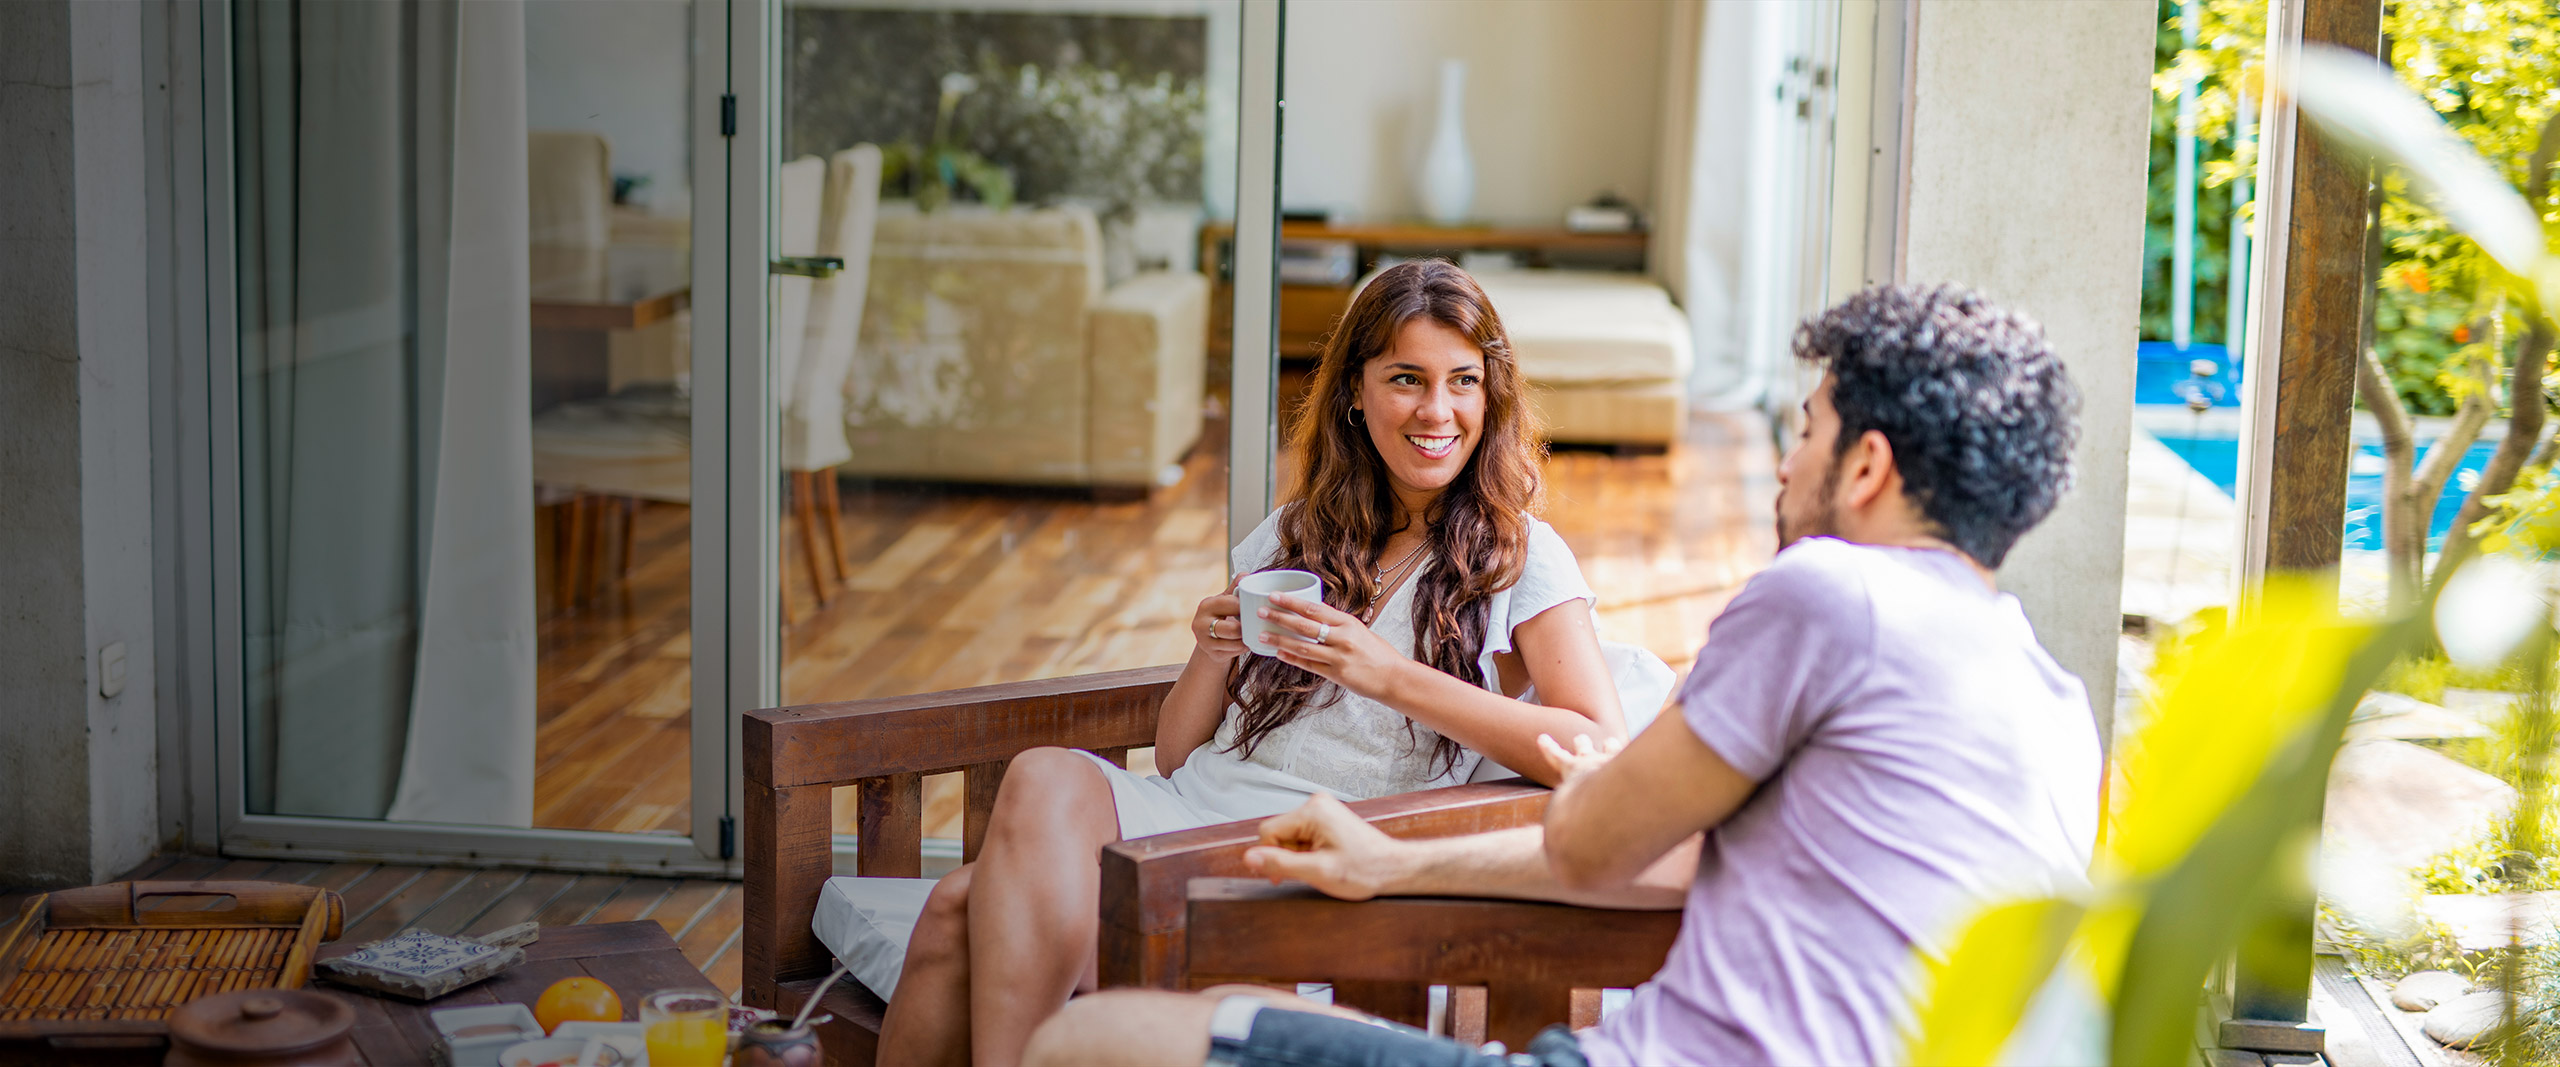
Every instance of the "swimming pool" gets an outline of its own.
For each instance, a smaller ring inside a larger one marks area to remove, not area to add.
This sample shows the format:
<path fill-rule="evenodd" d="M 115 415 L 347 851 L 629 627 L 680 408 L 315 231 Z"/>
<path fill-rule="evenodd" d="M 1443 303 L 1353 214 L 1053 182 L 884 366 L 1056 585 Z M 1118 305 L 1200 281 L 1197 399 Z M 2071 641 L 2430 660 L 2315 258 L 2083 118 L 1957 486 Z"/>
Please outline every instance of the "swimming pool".
<path fill-rule="evenodd" d="M 2379 441 L 2359 441 L 2351 462 L 2347 494 L 2345 548 L 2380 551 L 2382 544 L 2380 505 L 2385 465 Z M 2235 493 L 2238 443 L 2234 438 L 2154 435 L 2189 465 L 2228 494 Z M 2462 503 L 2498 445 L 2495 441 L 2476 442 L 2466 453 L 2433 512 L 2427 545 L 2431 551 L 2439 548 Z M 2422 459 L 2429 442 L 2421 442 L 2417 451 Z"/>

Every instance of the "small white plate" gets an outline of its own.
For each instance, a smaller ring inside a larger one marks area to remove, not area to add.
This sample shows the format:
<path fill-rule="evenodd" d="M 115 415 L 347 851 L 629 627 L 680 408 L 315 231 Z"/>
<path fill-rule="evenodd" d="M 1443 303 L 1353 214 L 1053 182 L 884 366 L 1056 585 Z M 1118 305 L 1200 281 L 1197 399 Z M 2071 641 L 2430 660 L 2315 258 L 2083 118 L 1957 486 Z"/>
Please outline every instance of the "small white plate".
<path fill-rule="evenodd" d="M 601 1022 L 572 1020 L 562 1022 L 553 1033 L 552 1037 L 582 1039 L 593 1034 L 603 1034 L 606 1043 L 621 1053 L 626 1067 L 647 1067 L 645 1024 L 634 1022 Z"/>

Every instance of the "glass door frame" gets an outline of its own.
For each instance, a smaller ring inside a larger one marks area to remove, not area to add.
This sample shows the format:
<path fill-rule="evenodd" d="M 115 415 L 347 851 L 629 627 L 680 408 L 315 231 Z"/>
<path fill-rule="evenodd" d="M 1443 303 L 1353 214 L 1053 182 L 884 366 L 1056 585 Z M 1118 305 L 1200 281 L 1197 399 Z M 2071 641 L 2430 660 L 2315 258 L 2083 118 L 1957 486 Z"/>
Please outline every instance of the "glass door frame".
<path fill-rule="evenodd" d="M 1279 200 L 1282 184 L 1286 0 L 1241 0 L 1237 187 L 1233 263 L 1227 538 L 1230 548 L 1243 540 L 1276 506 L 1278 347 L 1277 329 Z"/>
<path fill-rule="evenodd" d="M 772 432 L 760 416 L 736 426 L 740 375 L 761 372 L 762 360 L 730 360 L 740 337 L 761 352 L 762 298 L 740 301 L 742 287 L 763 288 L 760 228 L 734 237 L 725 205 L 762 204 L 760 183 L 732 184 L 741 166 L 756 167 L 756 153 L 723 134 L 723 112 L 738 69 L 734 9 L 759 7 L 753 0 L 693 0 L 692 177 L 696 209 L 692 214 L 694 440 L 723 446 L 695 449 L 691 547 L 692 598 L 691 833 L 686 836 L 269 815 L 247 811 L 244 741 L 240 426 L 232 2 L 167 7 L 169 216 L 181 260 L 169 268 L 176 308 L 172 346 L 175 441 L 160 454 L 173 461 L 175 553 L 181 558 L 168 596 L 186 653 L 172 694 L 185 729 L 163 742 L 163 757 L 184 760 L 183 821 L 189 840 L 233 856 L 526 866 L 675 874 L 737 874 L 737 723 L 770 684 L 771 613 L 739 612 L 741 604 L 769 598 L 769 577 L 775 552 L 756 532 L 771 525 L 752 502 L 763 479 L 738 475 L 763 459 L 757 443 Z M 742 263 L 735 255 L 744 247 L 760 253 Z"/>

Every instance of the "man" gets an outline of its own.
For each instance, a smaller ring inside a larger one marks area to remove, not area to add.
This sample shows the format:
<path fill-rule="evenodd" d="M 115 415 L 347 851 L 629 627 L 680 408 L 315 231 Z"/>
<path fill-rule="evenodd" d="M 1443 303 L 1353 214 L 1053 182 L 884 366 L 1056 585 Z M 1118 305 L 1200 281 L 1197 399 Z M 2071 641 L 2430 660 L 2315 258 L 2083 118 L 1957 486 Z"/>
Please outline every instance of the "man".
<path fill-rule="evenodd" d="M 2037 326 L 1959 287 L 1873 287 L 1799 327 L 1795 354 L 1825 372 L 1779 474 L 1779 553 L 1715 621 L 1675 707 L 1623 749 L 1541 744 L 1563 775 L 1542 827 L 1419 842 L 1389 840 L 1326 796 L 1266 823 L 1248 865 L 1353 900 L 1381 894 L 1512 896 L 1620 907 L 1685 907 L 1681 932 L 1660 973 L 1598 1027 L 1576 1034 L 1550 1027 L 1522 1056 L 1506 1057 L 1269 992 L 1108 992 L 1076 1001 L 1034 1036 L 1030 1059 L 1043 1063 L 1450 1064 L 1880 1063 L 1901 1058 L 1920 955 L 1943 951 L 1957 924 L 1996 899 L 2081 887 L 2097 824 L 2100 753 L 2084 689 L 2040 648 L 2015 599 L 1996 591 L 1992 570 L 2068 488 L 2078 399 Z"/>

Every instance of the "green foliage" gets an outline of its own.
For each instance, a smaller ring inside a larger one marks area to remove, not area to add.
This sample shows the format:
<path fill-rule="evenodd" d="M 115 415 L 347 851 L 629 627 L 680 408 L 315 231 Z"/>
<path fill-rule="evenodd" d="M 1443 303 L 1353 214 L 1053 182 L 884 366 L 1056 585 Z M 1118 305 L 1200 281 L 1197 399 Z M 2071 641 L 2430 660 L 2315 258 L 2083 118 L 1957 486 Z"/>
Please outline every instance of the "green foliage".
<path fill-rule="evenodd" d="M 956 199 L 974 200 L 998 209 L 1009 205 L 1014 197 L 1013 175 L 982 156 L 944 144 L 923 147 L 913 142 L 897 142 L 883 148 L 882 188 L 885 196 L 913 198 L 921 209 L 931 212 Z"/>
<path fill-rule="evenodd" d="M 2427 657 L 2408 657 L 2393 663 L 2374 687 L 2379 690 L 2397 693 L 2430 703 L 2442 704 L 2444 691 L 2450 683 L 2455 667 L 2442 656 Z"/>
<path fill-rule="evenodd" d="M 2469 370 L 2478 360 L 2489 359 L 2495 367 L 2494 354 L 2484 338 L 2473 340 L 2468 322 L 2476 311 L 2471 300 L 2430 289 L 2412 289 L 2412 285 L 2425 285 L 2422 265 L 2409 265 L 2385 274 L 2375 296 L 2375 346 L 2403 404 L 2415 415 L 2446 416 L 2454 413 L 2464 392 L 2477 387 Z"/>
<path fill-rule="evenodd" d="M 2521 188 L 2541 127 L 2560 107 L 2560 3 L 2553 0 L 2400 0 L 2385 7 L 2384 28 L 2399 77 L 2509 181 Z M 2469 385 L 2464 359 L 2487 359 L 2494 368 L 2505 363 L 2477 322 L 2501 304 L 2490 263 L 2478 246 L 2413 197 L 2396 175 L 2386 175 L 2381 217 L 2385 250 L 2375 307 L 2376 348 L 2400 398 L 2416 414 L 2450 414 Z M 2158 107 L 2174 110 L 2178 79 L 2191 72 L 2199 82 L 2197 134 L 2208 145 L 2206 186 L 2219 187 L 2255 163 L 2246 151 L 2235 157 L 2228 143 L 2244 87 L 2253 118 L 2262 79 L 2265 4 L 2256 0 L 2204 0 L 2197 11 L 2199 46 L 2162 61 L 2155 82 L 2154 181 L 2153 215 L 2166 219 L 2165 188 L 2159 177 L 2164 148 Z M 2146 274 L 2145 337 L 2151 337 L 2151 309 L 2167 307 L 2164 269 L 2159 298 Z M 2162 49 L 2174 49 L 2176 7 L 2163 4 Z M 2545 213 L 2547 230 L 2560 218 L 2548 196 L 2534 207 Z M 2510 318 L 2502 332 L 2506 338 L 2521 336 L 2522 321 Z M 2209 297 L 2200 292 L 2197 301 L 2199 338 Z"/>
<path fill-rule="evenodd" d="M 1197 16 L 1080 14 L 1032 5 L 1020 12 L 796 4 L 784 12 L 784 157 L 832 152 L 862 141 L 885 147 L 884 193 L 915 197 L 927 207 L 951 200 L 1052 202 L 1070 198 L 1094 202 L 1107 213 L 1146 198 L 1194 202 L 1202 197 L 1206 120 L 1207 21 Z"/>
<path fill-rule="evenodd" d="M 2510 845 L 2511 828 L 2500 825 L 2489 827 L 2470 840 L 2458 844 L 2411 873 L 2419 890 L 2428 894 L 2469 894 L 2560 889 L 2560 869 L 2528 857 L 2517 857 Z M 2546 832 L 2559 828 L 2546 816 Z"/>
<path fill-rule="evenodd" d="M 2522 673 L 2511 667 L 2483 669 L 2455 665 L 2440 654 L 2413 656 L 2394 662 L 2372 688 L 2397 693 L 2430 703 L 2442 704 L 2447 688 L 2491 690 L 2513 692 L 2524 684 Z"/>
<path fill-rule="evenodd" d="M 960 116 L 973 132 L 973 142 L 1014 170 L 1026 188 L 1040 189 L 1047 198 L 1078 197 L 1106 204 L 1106 213 L 1124 210 L 1140 199 L 1198 200 L 1200 196 L 1206 125 L 1206 95 L 1200 78 L 1177 80 L 1169 72 L 1142 79 L 1125 78 L 1119 71 L 1079 63 L 1047 68 L 1026 64 L 1010 69 L 984 68 L 978 78 L 986 89 L 963 103 Z"/>
<path fill-rule="evenodd" d="M 2483 552 L 2509 552 L 2544 560 L 2560 557 L 2560 476 L 2547 468 L 2525 470 L 2509 492 L 2488 499 L 2493 510 L 2478 528 Z"/>
<path fill-rule="evenodd" d="M 2391 981 L 2420 970 L 2445 970 L 2468 976 L 2478 975 L 2488 961 L 2475 954 L 2465 953 L 2450 930 L 2433 920 L 2421 920 L 2404 932 L 2388 934 L 2367 930 L 2324 901 L 2319 908 L 2321 924 L 2333 944 L 2344 950 L 2358 973 Z"/>
<path fill-rule="evenodd" d="M 2182 44 L 2172 0 L 2163 0 L 2155 47 L 2155 70 L 2170 81 L 2152 100 L 2143 283 L 2140 327 L 2143 340 L 2171 341 L 2171 293 L 2178 93 L 2173 70 Z M 2200 185 L 2216 162 L 2223 164 L 2225 177 L 2199 190 L 2195 212 L 2193 341 L 2230 344 L 2226 329 L 2231 205 L 2228 165 L 2233 145 L 2228 129 L 2223 136 L 2198 144 Z"/>

